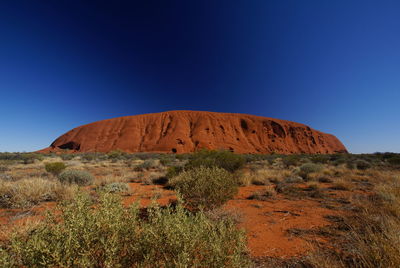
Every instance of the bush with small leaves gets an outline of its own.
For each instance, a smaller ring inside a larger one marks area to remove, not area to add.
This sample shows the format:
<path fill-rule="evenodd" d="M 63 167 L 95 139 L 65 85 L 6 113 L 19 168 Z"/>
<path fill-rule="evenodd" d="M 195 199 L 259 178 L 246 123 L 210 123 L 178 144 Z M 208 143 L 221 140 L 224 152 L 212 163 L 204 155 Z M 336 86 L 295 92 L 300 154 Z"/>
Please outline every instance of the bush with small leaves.
<path fill-rule="evenodd" d="M 144 162 L 134 168 L 135 171 L 138 171 L 149 170 L 149 169 L 157 167 L 157 161 L 154 159 L 146 159 Z"/>
<path fill-rule="evenodd" d="M 60 155 L 61 159 L 65 161 L 72 160 L 75 156 L 76 155 L 72 154 L 65 153 Z"/>
<path fill-rule="evenodd" d="M 400 166 L 400 156 L 395 156 L 393 157 L 388 159 L 387 162 L 392 165 L 395 166 Z"/>
<path fill-rule="evenodd" d="M 51 163 L 46 163 L 45 166 L 45 170 L 50 173 L 54 175 L 55 176 L 59 175 L 66 167 L 66 165 L 62 162 L 53 162 Z"/>
<path fill-rule="evenodd" d="M 201 166 L 206 167 L 217 167 L 222 168 L 230 172 L 234 172 L 240 168 L 245 164 L 245 158 L 241 155 L 235 154 L 229 151 L 214 151 L 202 150 L 192 154 L 184 169 L 189 169 L 196 168 Z"/>
<path fill-rule="evenodd" d="M 113 182 L 115 183 L 110 183 L 100 188 L 101 191 L 109 193 L 115 193 L 128 192 L 129 190 L 129 186 L 127 183 L 119 182 Z"/>
<path fill-rule="evenodd" d="M 371 165 L 368 161 L 360 159 L 358 160 L 356 160 L 354 164 L 355 164 L 355 167 L 359 170 L 365 170 L 371 167 Z"/>
<path fill-rule="evenodd" d="M 200 209 L 209 210 L 220 206 L 234 197 L 238 190 L 239 183 L 237 178 L 222 168 L 214 167 L 205 167 L 201 166 L 199 167 L 183 171 L 178 176 L 174 177 L 170 180 L 169 184 L 179 192 L 188 206 L 194 209 Z"/>
<path fill-rule="evenodd" d="M 305 179 L 308 179 L 308 175 L 311 173 L 315 173 L 321 171 L 322 169 L 322 165 L 313 163 L 306 163 L 300 166 L 300 170 L 299 175 Z"/>
<path fill-rule="evenodd" d="M 113 194 L 102 194 L 94 210 L 93 203 L 88 195 L 79 194 L 74 201 L 62 203 L 57 212 L 49 213 L 44 222 L 40 223 L 29 233 L 16 233 L 8 244 L 0 248 L 0 264 L 15 267 L 200 267 L 233 267 L 252 267 L 247 255 L 245 234 L 230 220 L 213 221 L 202 212 L 190 213 L 184 208 L 180 202 L 174 207 L 161 208 L 155 205 L 148 208 L 145 218 L 139 216 L 141 211 L 137 204 L 128 208 L 123 206 L 121 198 Z"/>
<path fill-rule="evenodd" d="M 61 182 L 64 183 L 74 184 L 83 185 L 87 185 L 92 183 L 94 179 L 92 174 L 86 171 L 80 170 L 69 169 L 60 173 L 58 177 Z"/>

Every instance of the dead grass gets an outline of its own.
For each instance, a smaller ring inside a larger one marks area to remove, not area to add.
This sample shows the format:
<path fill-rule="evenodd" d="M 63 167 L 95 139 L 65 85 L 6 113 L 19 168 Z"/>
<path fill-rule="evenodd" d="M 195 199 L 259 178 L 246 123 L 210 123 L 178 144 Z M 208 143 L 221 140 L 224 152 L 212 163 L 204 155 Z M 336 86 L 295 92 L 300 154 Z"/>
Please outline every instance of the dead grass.
<path fill-rule="evenodd" d="M 7 208 L 26 208 L 31 207 L 45 201 L 56 201 L 71 198 L 76 187 L 72 186 L 62 185 L 59 181 L 40 178 L 31 178 L 27 179 L 23 179 L 16 181 L 0 181 L 0 207 Z"/>

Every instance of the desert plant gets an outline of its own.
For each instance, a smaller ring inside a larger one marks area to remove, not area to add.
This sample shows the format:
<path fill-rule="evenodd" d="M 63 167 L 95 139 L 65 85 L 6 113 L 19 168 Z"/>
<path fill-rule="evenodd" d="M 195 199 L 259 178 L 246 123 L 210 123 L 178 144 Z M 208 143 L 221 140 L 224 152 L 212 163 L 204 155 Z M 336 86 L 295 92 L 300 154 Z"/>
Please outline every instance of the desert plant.
<path fill-rule="evenodd" d="M 400 156 L 395 156 L 390 158 L 386 161 L 390 164 L 396 166 L 400 166 Z"/>
<path fill-rule="evenodd" d="M 214 167 L 205 167 L 201 166 L 193 169 L 186 170 L 170 180 L 170 186 L 176 188 L 183 198 L 186 203 L 192 208 L 197 209 L 201 208 L 207 210 L 219 207 L 233 197 L 237 193 L 239 184 L 237 178 L 222 168 Z"/>
<path fill-rule="evenodd" d="M 154 159 L 145 159 L 144 162 L 135 167 L 134 170 L 137 171 L 149 170 L 149 169 L 157 167 L 158 165 L 157 161 Z"/>
<path fill-rule="evenodd" d="M 286 177 L 284 180 L 285 183 L 300 183 L 304 182 L 303 178 L 299 176 L 293 175 L 292 176 Z"/>
<path fill-rule="evenodd" d="M 273 188 L 265 188 L 265 189 L 255 192 L 246 199 L 254 200 L 258 200 L 263 201 L 269 200 L 275 197 L 276 195 L 276 190 Z"/>
<path fill-rule="evenodd" d="M 50 173 L 54 175 L 55 176 L 59 175 L 66 167 L 66 165 L 62 162 L 53 162 L 51 163 L 46 163 L 45 166 L 45 170 Z"/>
<path fill-rule="evenodd" d="M 305 163 L 300 166 L 300 170 L 299 175 L 305 179 L 307 180 L 309 174 L 318 172 L 322 170 L 322 165 L 313 163 Z"/>
<path fill-rule="evenodd" d="M 178 175 L 183 169 L 183 167 L 177 166 L 171 166 L 169 167 L 168 167 L 166 175 L 167 178 L 170 179 Z"/>
<path fill-rule="evenodd" d="M 7 208 L 28 208 L 44 201 L 55 201 L 69 198 L 72 193 L 72 189 L 61 184 L 57 181 L 53 180 L 48 180 L 40 178 L 31 178 L 29 179 L 23 179 L 16 181 L 0 181 L 0 207 Z"/>
<path fill-rule="evenodd" d="M 185 165 L 185 169 L 189 169 L 196 168 L 201 166 L 208 167 L 217 167 L 222 168 L 230 172 L 234 172 L 240 168 L 245 164 L 245 158 L 241 155 L 235 154 L 229 151 L 214 151 L 202 150 L 193 154 Z"/>
<path fill-rule="evenodd" d="M 201 212 L 194 214 L 187 212 L 179 202 L 175 208 L 169 207 L 163 209 L 155 205 L 148 209 L 145 218 L 139 217 L 140 211 L 137 205 L 127 208 L 122 205 L 120 197 L 110 194 L 105 194 L 100 197 L 100 203 L 93 209 L 90 197 L 80 193 L 73 202 L 65 203 L 59 207 L 60 213 L 50 213 L 43 223 L 38 225 L 34 230 L 26 234 L 16 234 L 9 244 L 0 251 L 0 257 L 6 261 L 12 259 L 18 267 L 192 267 L 248 267 L 250 263 L 246 255 L 244 233 L 238 230 L 231 221 L 212 221 Z"/>
<path fill-rule="evenodd" d="M 128 192 L 129 190 L 130 189 L 128 184 L 126 183 L 119 182 L 115 182 L 113 183 L 107 184 L 104 186 L 100 188 L 100 190 L 109 193 L 113 193 Z"/>
<path fill-rule="evenodd" d="M 58 179 L 63 183 L 75 184 L 82 185 L 87 185 L 92 183 L 94 179 L 92 174 L 86 171 L 81 170 L 67 169 L 59 174 Z"/>
<path fill-rule="evenodd" d="M 371 165 L 368 161 L 360 159 L 358 160 L 356 160 L 355 163 L 354 162 L 356 168 L 360 170 L 365 170 L 371 167 Z"/>
<path fill-rule="evenodd" d="M 60 155 L 61 159 L 65 161 L 72 160 L 74 157 L 75 159 L 75 155 L 73 154 L 64 153 Z"/>

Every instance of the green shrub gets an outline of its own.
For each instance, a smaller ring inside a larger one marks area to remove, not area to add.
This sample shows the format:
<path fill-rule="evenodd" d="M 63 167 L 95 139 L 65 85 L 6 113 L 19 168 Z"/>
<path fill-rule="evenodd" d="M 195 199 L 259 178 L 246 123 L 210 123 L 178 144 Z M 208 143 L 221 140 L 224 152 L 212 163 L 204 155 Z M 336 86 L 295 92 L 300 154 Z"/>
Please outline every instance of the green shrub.
<path fill-rule="evenodd" d="M 125 157 L 126 153 L 122 151 L 118 150 L 113 150 L 115 151 L 112 151 L 108 153 L 107 152 L 107 157 L 108 159 L 116 161 L 116 160 L 120 160 L 125 159 Z"/>
<path fill-rule="evenodd" d="M 294 166 L 298 166 L 299 165 L 301 160 L 302 160 L 302 156 L 300 155 L 289 155 L 282 158 L 282 162 L 286 165 L 286 167 Z"/>
<path fill-rule="evenodd" d="M 191 208 L 209 210 L 221 206 L 230 199 L 232 199 L 238 190 L 239 183 L 237 178 L 222 168 L 214 167 L 205 167 L 202 166 L 184 171 L 170 180 L 170 186 L 175 187 L 182 196 L 184 200 Z"/>
<path fill-rule="evenodd" d="M 129 191 L 129 186 L 127 183 L 119 182 L 115 182 L 107 184 L 106 185 L 100 188 L 100 190 L 108 193 L 112 193 L 127 192 Z"/>
<path fill-rule="evenodd" d="M 82 185 L 87 185 L 92 183 L 94 179 L 92 174 L 86 171 L 81 170 L 77 170 L 69 169 L 60 173 L 58 177 L 59 179 L 62 183 L 66 183 Z"/>
<path fill-rule="evenodd" d="M 368 161 L 360 159 L 358 160 L 356 160 L 355 163 L 355 167 L 360 170 L 365 170 L 371 167 L 371 165 Z"/>
<path fill-rule="evenodd" d="M 400 156 L 394 156 L 396 157 L 389 158 L 387 161 L 389 164 L 397 166 L 400 166 Z"/>
<path fill-rule="evenodd" d="M 66 167 L 66 165 L 62 162 L 55 162 L 51 163 L 46 163 L 45 166 L 45 170 L 50 173 L 56 176 L 60 174 Z"/>
<path fill-rule="evenodd" d="M 235 154 L 229 151 L 214 151 L 202 150 L 193 154 L 190 158 L 188 162 L 185 166 L 186 169 L 196 168 L 201 166 L 208 167 L 217 167 L 222 168 L 230 172 L 234 172 L 240 168 L 245 164 L 245 158 L 241 155 Z"/>
<path fill-rule="evenodd" d="M 154 159 L 146 159 L 144 162 L 134 168 L 135 171 L 138 171 L 149 170 L 149 169 L 157 167 L 157 161 Z"/>
<path fill-rule="evenodd" d="M 307 179 L 309 174 L 318 172 L 322 170 L 322 165 L 313 163 L 306 163 L 300 166 L 300 170 L 299 175 L 305 179 Z"/>
<path fill-rule="evenodd" d="M 72 160 L 75 156 L 76 155 L 72 154 L 65 153 L 60 155 L 61 159 L 65 161 Z"/>
<path fill-rule="evenodd" d="M 100 197 L 100 202 L 94 210 L 90 198 L 86 195 L 78 195 L 76 199 L 59 207 L 60 213 L 52 213 L 48 215 L 44 222 L 35 227 L 31 232 L 15 234 L 11 242 L 0 251 L 0 261 L 14 261 L 17 267 L 250 267 L 245 244 L 245 235 L 230 221 L 212 221 L 201 212 L 194 214 L 187 212 L 179 203 L 175 208 L 169 207 L 163 209 L 155 205 L 148 209 L 145 218 L 139 217 L 140 211 L 137 205 L 126 209 L 117 196 L 110 194 L 105 194 Z"/>
<path fill-rule="evenodd" d="M 178 175 L 183 169 L 182 167 L 176 166 L 172 166 L 167 169 L 166 177 L 169 179 L 170 179 Z"/>

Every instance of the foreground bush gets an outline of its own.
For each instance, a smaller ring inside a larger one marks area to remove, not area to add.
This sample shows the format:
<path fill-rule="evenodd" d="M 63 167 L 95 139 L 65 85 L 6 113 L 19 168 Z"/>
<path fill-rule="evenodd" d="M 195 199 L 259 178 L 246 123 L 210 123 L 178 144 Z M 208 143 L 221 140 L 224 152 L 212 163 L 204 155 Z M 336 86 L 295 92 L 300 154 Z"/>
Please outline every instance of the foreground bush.
<path fill-rule="evenodd" d="M 200 167 L 181 172 L 178 176 L 174 177 L 170 180 L 170 185 L 178 190 L 178 191 L 182 196 L 185 202 L 191 207 L 197 209 L 212 209 L 220 206 L 234 197 L 238 190 L 239 183 L 237 178 L 222 168 L 214 167 L 209 168 L 200 166 Z"/>
<path fill-rule="evenodd" d="M 5 265 L 13 262 L 13 266 L 34 267 L 248 267 L 249 263 L 246 254 L 244 234 L 236 228 L 231 221 L 212 221 L 202 213 L 190 214 L 179 203 L 175 208 L 169 207 L 164 209 L 155 206 L 148 209 L 146 218 L 140 217 L 140 210 L 136 205 L 127 209 L 123 207 L 120 197 L 110 194 L 105 194 L 100 199 L 100 204 L 93 210 L 89 196 L 79 194 L 73 202 L 65 204 L 60 207 L 61 213 L 49 214 L 45 221 L 26 234 L 16 234 L 8 246 L 0 247 L 0 261 Z"/>
<path fill-rule="evenodd" d="M 60 174 L 66 167 L 66 165 L 62 162 L 55 162 L 51 163 L 46 163 L 45 166 L 45 170 L 50 173 L 56 176 Z"/>
<path fill-rule="evenodd" d="M 70 170 L 66 170 L 61 173 L 60 174 L 58 178 L 63 183 L 75 184 L 82 185 L 87 185 L 92 183 L 94 179 L 92 174 L 86 171 L 69 169 Z"/>
<path fill-rule="evenodd" d="M 62 185 L 59 181 L 48 180 L 40 178 L 32 178 L 28 179 L 24 179 L 16 181 L 0 181 L 0 207 L 5 208 L 28 208 L 38 204 L 38 203 L 46 201 L 58 201 L 69 197 L 72 193 L 73 189 Z"/>
<path fill-rule="evenodd" d="M 201 166 L 206 167 L 217 167 L 222 168 L 230 172 L 234 172 L 240 168 L 244 165 L 246 161 L 244 156 L 233 153 L 229 151 L 215 151 L 201 150 L 201 151 L 194 153 L 190 158 L 188 162 L 185 166 L 186 169 L 196 168 Z"/>

